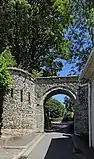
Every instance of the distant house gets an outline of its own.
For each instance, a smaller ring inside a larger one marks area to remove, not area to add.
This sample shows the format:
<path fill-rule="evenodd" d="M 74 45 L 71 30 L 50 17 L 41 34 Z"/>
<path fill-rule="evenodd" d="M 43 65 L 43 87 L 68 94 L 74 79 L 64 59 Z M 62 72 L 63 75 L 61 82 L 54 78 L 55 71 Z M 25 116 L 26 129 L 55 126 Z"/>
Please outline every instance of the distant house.
<path fill-rule="evenodd" d="M 94 149 L 94 49 L 93 49 L 85 66 L 80 77 L 80 79 L 85 79 L 87 80 L 88 88 L 88 109 L 89 125 L 89 147 L 93 147 Z"/>

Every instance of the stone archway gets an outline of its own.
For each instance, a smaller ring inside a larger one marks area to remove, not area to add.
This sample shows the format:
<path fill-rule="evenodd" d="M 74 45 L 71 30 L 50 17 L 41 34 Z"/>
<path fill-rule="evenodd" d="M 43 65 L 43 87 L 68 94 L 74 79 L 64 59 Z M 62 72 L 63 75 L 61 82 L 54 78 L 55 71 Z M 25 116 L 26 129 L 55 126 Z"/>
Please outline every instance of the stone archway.
<path fill-rule="evenodd" d="M 74 101 L 76 100 L 76 93 L 71 89 L 66 86 L 60 86 L 62 87 L 56 86 L 58 87 L 53 87 L 49 89 L 45 92 L 43 96 L 42 101 L 43 102 L 47 99 L 54 95 L 59 94 L 64 94 L 68 96 Z"/>
<path fill-rule="evenodd" d="M 44 102 L 49 98 L 54 95 L 59 94 L 64 94 L 69 96 L 72 100 L 76 102 L 77 91 L 79 83 L 78 81 L 78 77 L 76 76 L 72 76 L 74 77 L 53 77 L 41 78 L 37 78 L 35 81 L 36 86 L 35 87 L 35 91 L 37 106 L 36 104 L 37 111 L 35 112 L 37 112 L 36 116 L 37 124 L 37 131 L 42 131 L 43 133 L 44 129 Z"/>

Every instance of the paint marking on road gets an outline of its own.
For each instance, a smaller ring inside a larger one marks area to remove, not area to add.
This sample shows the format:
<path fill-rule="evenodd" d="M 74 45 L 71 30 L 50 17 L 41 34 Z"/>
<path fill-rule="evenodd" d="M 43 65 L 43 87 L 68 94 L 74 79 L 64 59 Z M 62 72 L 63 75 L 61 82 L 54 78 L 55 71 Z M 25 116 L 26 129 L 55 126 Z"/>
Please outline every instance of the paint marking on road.
<path fill-rule="evenodd" d="M 26 149 L 28 147 L 26 146 L 4 146 L 0 147 L 0 148 L 9 149 Z"/>
<path fill-rule="evenodd" d="M 34 140 L 33 140 L 28 144 L 26 145 L 26 149 L 27 148 L 33 144 L 34 144 L 36 140 L 40 138 L 44 133 L 42 135 L 40 132 L 40 134 L 36 136 Z"/>
<path fill-rule="evenodd" d="M 14 146 L 7 145 L 3 146 L 5 145 L 1 146 L 0 147 L 0 148 L 11 149 L 25 149 L 29 147 L 33 142 L 35 142 L 36 139 L 37 141 L 37 137 L 38 139 L 41 135 L 41 133 L 38 133 L 40 134 L 36 136 L 35 139 L 34 139 L 28 144 L 25 146 L 16 146 L 12 145 Z"/>
<path fill-rule="evenodd" d="M 12 158 L 13 159 L 18 159 L 23 156 L 28 156 L 30 154 L 28 153 L 32 153 L 31 152 L 36 146 L 39 142 L 40 140 L 41 142 L 41 139 L 46 135 L 44 134 L 39 134 L 35 139 L 28 144 L 27 145 L 26 147 L 28 148 L 23 149 L 20 153 Z"/>
<path fill-rule="evenodd" d="M 24 156 L 28 156 L 36 146 L 43 138 L 45 135 L 44 133 L 34 144 L 35 145 L 33 145 L 22 155 Z"/>

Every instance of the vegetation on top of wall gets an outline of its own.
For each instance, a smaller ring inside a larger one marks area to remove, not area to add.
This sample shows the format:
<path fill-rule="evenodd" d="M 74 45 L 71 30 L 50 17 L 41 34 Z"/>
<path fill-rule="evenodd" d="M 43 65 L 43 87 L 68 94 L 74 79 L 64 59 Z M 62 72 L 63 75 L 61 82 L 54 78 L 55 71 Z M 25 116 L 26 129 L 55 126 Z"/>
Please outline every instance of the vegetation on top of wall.
<path fill-rule="evenodd" d="M 11 54 L 10 49 L 8 47 L 3 51 L 5 52 L 2 52 L 1 56 L 0 54 L 0 89 L 5 89 L 10 88 L 12 83 L 12 79 L 10 74 L 7 68 L 7 67 L 11 67 L 15 65 L 16 63 L 14 59 Z"/>
<path fill-rule="evenodd" d="M 33 78 L 37 78 L 43 76 L 43 71 L 38 71 L 34 69 L 32 71 L 32 76 Z"/>

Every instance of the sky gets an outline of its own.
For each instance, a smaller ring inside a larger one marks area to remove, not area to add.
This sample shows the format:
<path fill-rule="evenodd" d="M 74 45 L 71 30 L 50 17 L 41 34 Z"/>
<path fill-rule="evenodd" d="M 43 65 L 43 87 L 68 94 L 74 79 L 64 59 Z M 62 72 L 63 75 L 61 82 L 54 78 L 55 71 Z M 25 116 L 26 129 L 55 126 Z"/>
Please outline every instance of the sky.
<path fill-rule="evenodd" d="M 61 69 L 63 70 L 59 72 L 59 76 L 66 76 L 70 73 L 72 65 L 73 64 L 69 64 L 64 60 L 62 60 L 62 61 L 64 65 L 63 69 Z M 58 95 L 54 95 L 53 98 L 54 98 L 62 103 L 64 102 L 64 99 L 65 95 L 61 94 L 56 94 Z"/>

